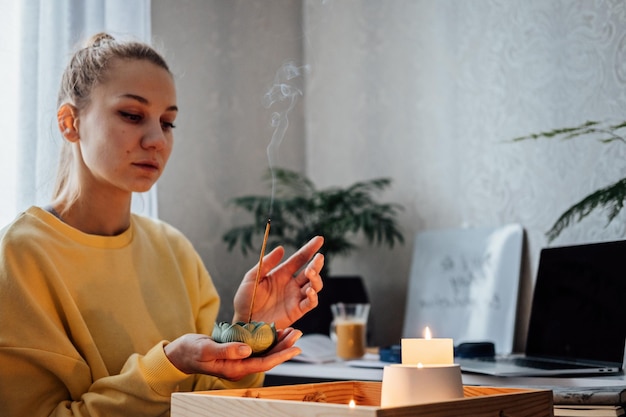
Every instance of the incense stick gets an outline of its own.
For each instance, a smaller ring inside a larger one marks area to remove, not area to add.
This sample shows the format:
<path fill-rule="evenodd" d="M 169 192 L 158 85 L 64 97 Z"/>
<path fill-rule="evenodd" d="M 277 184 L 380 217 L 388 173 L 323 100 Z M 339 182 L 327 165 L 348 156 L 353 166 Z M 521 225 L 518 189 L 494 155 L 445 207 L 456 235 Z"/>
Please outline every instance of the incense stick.
<path fill-rule="evenodd" d="M 263 260 L 269 233 L 271 220 L 268 218 L 266 225 L 264 236 L 261 249 L 257 272 L 254 287 L 250 308 L 248 322 L 250 323 L 252 320 L 252 315 L 255 299 L 256 293 L 260 278 L 262 267 Z"/>

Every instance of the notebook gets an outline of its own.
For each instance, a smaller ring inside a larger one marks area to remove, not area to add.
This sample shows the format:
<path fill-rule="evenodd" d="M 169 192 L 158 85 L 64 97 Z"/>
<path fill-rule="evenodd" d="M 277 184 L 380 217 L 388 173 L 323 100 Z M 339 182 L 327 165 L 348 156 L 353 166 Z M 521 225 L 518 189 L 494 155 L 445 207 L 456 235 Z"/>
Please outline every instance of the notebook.
<path fill-rule="evenodd" d="M 626 295 L 626 240 L 547 248 L 541 251 L 532 304 L 525 351 L 523 355 L 510 355 L 476 359 L 456 358 L 463 371 L 500 376 L 533 376 L 611 374 L 622 372 L 626 335 L 626 316 L 624 302 Z M 528 362 L 527 366 L 520 366 L 520 362 Z"/>

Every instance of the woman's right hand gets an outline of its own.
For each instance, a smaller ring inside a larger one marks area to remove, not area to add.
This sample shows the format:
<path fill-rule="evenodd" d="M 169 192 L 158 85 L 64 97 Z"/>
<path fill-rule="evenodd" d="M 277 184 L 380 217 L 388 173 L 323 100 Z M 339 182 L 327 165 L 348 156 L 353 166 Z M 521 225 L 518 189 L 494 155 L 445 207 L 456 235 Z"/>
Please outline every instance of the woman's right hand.
<path fill-rule="evenodd" d="M 302 351 L 293 344 L 302 336 L 302 332 L 292 328 L 287 328 L 277 331 L 278 343 L 267 353 L 262 356 L 251 357 L 252 350 L 247 344 L 238 342 L 224 343 L 216 342 L 208 336 L 200 334 L 186 334 L 168 344 L 164 347 L 165 354 L 173 365 L 181 371 L 188 374 L 205 374 L 236 381 L 250 374 L 268 371 L 274 367 L 296 356 Z"/>

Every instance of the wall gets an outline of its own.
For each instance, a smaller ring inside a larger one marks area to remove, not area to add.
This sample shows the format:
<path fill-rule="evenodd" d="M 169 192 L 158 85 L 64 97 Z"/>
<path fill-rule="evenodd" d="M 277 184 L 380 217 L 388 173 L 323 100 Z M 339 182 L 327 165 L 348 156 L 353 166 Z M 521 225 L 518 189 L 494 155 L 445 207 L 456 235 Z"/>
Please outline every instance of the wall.
<path fill-rule="evenodd" d="M 626 149 L 621 142 L 605 145 L 593 140 L 508 142 L 515 136 L 577 124 L 590 119 L 620 119 L 626 111 L 626 11 L 624 2 L 551 1 L 369 0 L 311 0 L 297 1 L 190 1 L 153 1 L 153 31 L 179 69 L 180 118 L 175 155 L 168 172 L 159 185 L 160 216 L 181 228 L 195 243 L 227 301 L 245 266 L 256 261 L 225 250 L 219 236 L 237 218 L 225 204 L 228 198 L 258 189 L 259 168 L 267 165 L 263 149 L 267 138 L 266 118 L 254 96 L 283 60 L 295 57 L 310 66 L 304 98 L 280 155 L 285 166 L 303 167 L 319 186 L 344 185 L 363 179 L 384 176 L 394 178 L 393 188 L 380 197 L 406 206 L 400 220 L 408 242 L 403 246 L 391 249 L 366 247 L 348 259 L 335 259 L 333 273 L 363 275 L 374 298 L 372 309 L 374 341 L 380 345 L 398 341 L 414 234 L 419 230 L 468 226 L 489 226 L 519 221 L 527 230 L 516 347 L 523 347 L 530 293 L 540 248 L 548 244 L 544 234 L 562 211 L 591 191 L 624 177 Z M 623 214 L 607 227 L 602 211 L 567 230 L 553 245 L 623 238 L 626 227 Z M 260 135 L 262 144 L 249 139 Z"/>
<path fill-rule="evenodd" d="M 406 205 L 402 220 L 409 242 L 396 250 L 367 249 L 337 265 L 334 270 L 362 273 L 377 299 L 372 309 L 377 312 L 375 334 L 385 341 L 393 341 L 399 332 L 396 317 L 401 316 L 414 233 L 424 229 L 496 225 L 519 221 L 528 230 L 517 346 L 522 347 L 531 285 L 540 248 L 547 244 L 544 234 L 562 211 L 591 191 L 621 178 L 626 170 L 623 162 L 626 151 L 623 143 L 603 145 L 591 140 L 506 143 L 510 139 L 529 133 L 582 123 L 589 119 L 623 118 L 626 105 L 624 61 L 626 32 L 624 2 L 546 1 L 366 1 L 306 2 L 307 61 L 314 63 L 307 85 L 307 161 L 312 178 L 321 184 L 344 183 L 367 177 L 389 176 L 395 179 L 394 189 L 384 197 Z M 608 227 L 604 216 L 595 215 L 568 230 L 553 245 L 618 238 L 624 236 L 624 215 Z"/>

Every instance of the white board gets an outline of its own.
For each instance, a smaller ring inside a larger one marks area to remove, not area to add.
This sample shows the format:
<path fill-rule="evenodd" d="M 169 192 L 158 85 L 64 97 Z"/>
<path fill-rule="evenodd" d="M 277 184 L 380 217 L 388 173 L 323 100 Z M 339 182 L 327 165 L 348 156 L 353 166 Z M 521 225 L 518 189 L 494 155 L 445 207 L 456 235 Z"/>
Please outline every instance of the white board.
<path fill-rule="evenodd" d="M 495 343 L 496 352 L 506 354 L 512 351 L 514 334 L 523 240 L 523 229 L 518 223 L 495 228 L 475 228 L 423 231 L 416 235 L 408 290 L 403 332 L 403 337 L 423 337 L 424 328 L 428 325 L 434 337 L 452 337 L 455 343 L 489 341 Z"/>

